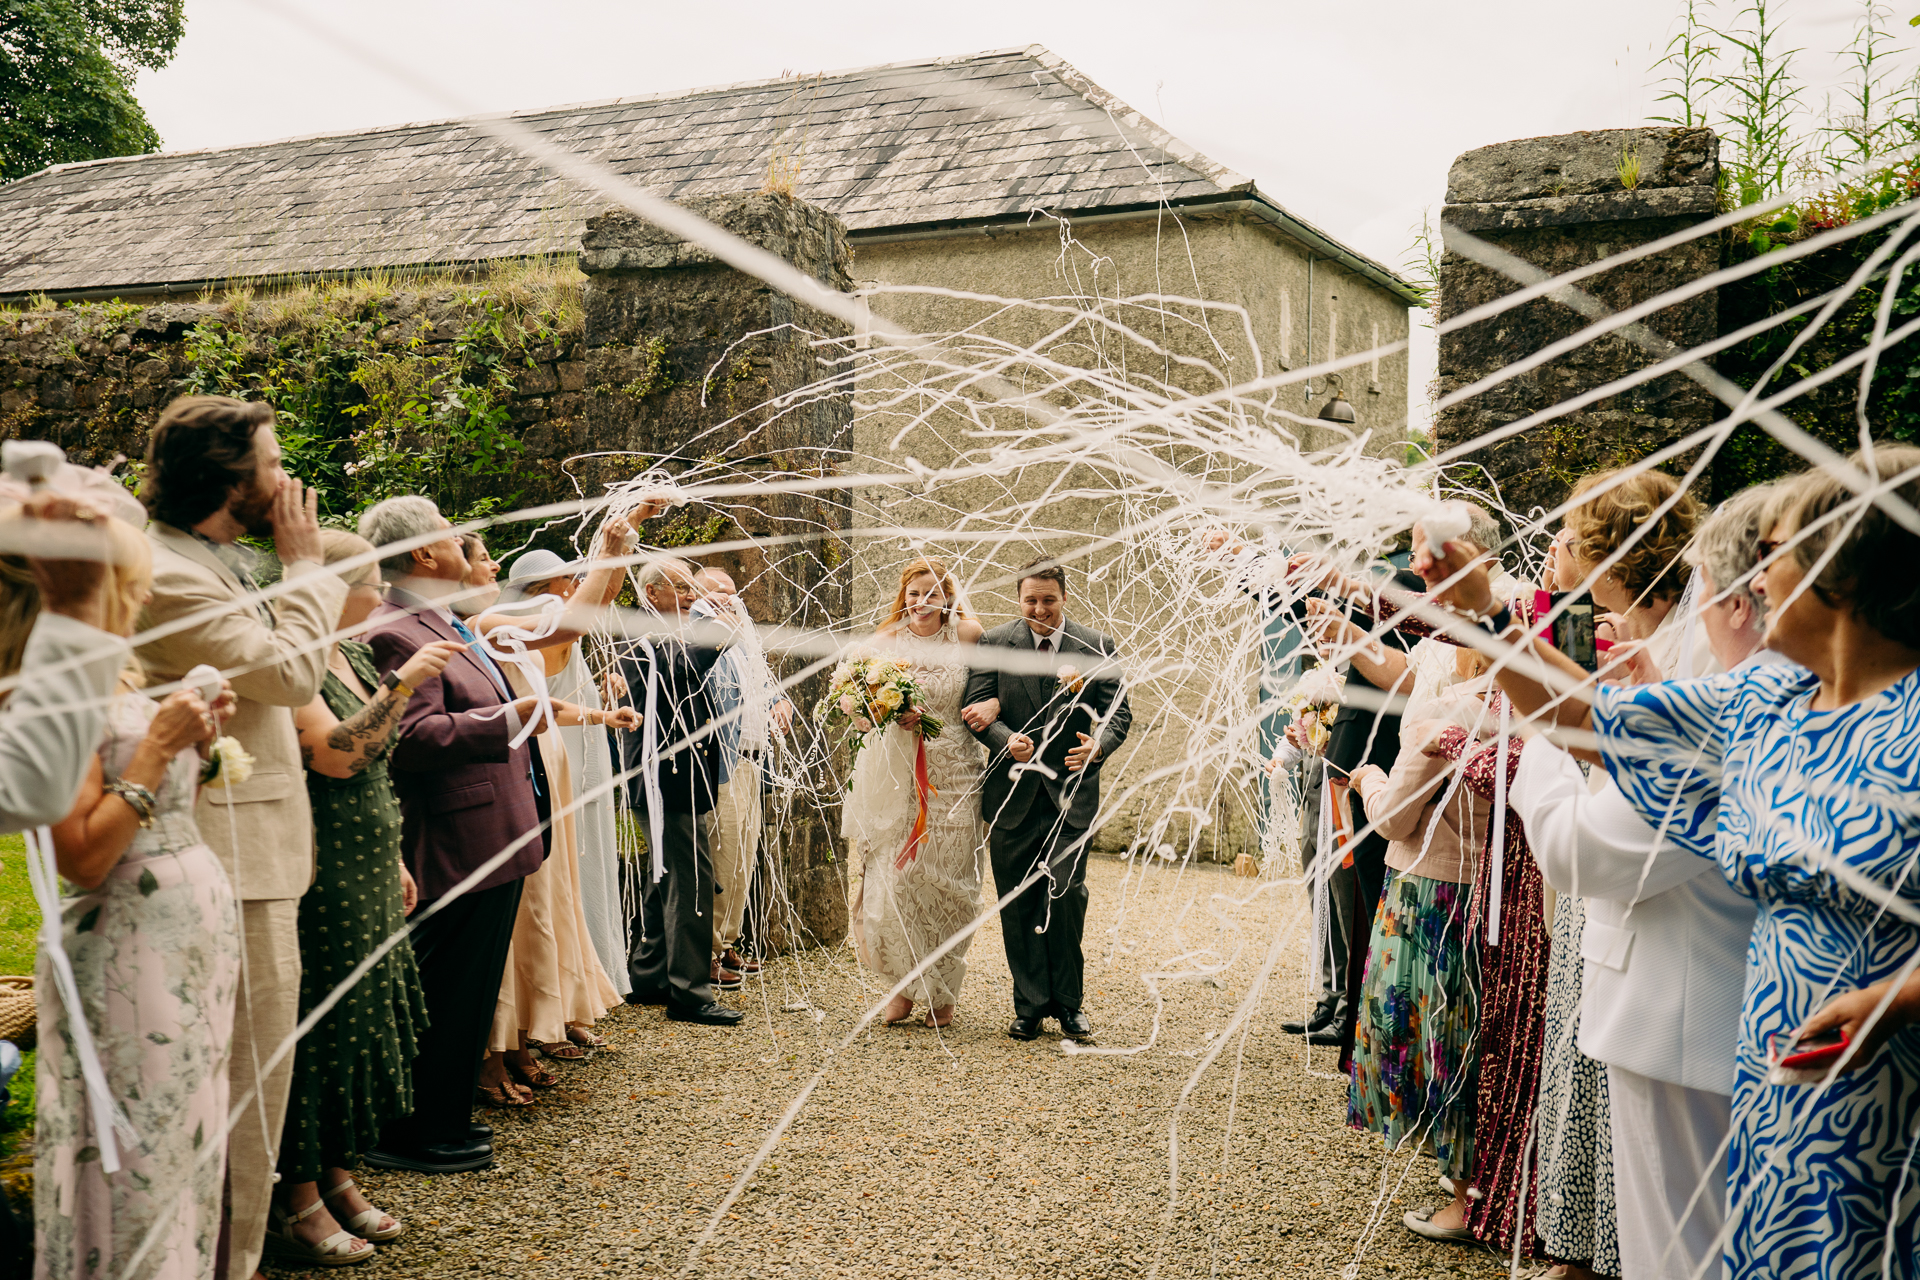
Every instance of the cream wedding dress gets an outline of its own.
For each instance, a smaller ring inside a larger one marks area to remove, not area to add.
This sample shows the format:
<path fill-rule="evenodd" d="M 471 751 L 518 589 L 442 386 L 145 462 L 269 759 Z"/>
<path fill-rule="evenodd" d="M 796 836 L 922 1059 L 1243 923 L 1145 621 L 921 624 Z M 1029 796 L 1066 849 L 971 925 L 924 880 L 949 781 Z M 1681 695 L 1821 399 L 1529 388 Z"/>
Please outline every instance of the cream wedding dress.
<path fill-rule="evenodd" d="M 929 780 L 935 792 L 929 799 L 927 835 L 913 860 L 901 869 L 895 865 L 909 838 L 917 811 L 914 778 L 918 734 L 894 726 L 870 734 L 859 754 L 843 813 L 843 832 L 864 871 L 850 915 L 860 962 L 891 987 L 943 942 L 970 923 L 980 910 L 981 865 L 986 829 L 979 810 L 984 753 L 959 716 L 969 669 L 953 649 L 954 629 L 951 620 L 931 638 L 904 629 L 882 641 L 888 650 L 907 658 L 930 711 L 945 725 L 941 737 L 926 741 Z M 964 979 L 969 938 L 944 953 L 904 993 L 936 1009 L 955 1005 Z"/>

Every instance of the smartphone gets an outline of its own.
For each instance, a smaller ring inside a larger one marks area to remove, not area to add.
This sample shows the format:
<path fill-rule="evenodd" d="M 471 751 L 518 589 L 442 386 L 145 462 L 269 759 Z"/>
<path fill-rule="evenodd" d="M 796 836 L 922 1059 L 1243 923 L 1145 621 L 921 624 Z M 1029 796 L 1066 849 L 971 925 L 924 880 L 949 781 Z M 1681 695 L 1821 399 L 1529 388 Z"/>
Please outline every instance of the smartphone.
<path fill-rule="evenodd" d="M 1553 646 L 1587 671 L 1597 671 L 1599 652 L 1595 631 L 1596 613 L 1591 596 L 1585 593 L 1551 593 L 1538 590 L 1535 594 L 1535 617 L 1542 617 L 1565 604 L 1564 610 L 1553 621 L 1550 632 L 1546 637 Z"/>
<path fill-rule="evenodd" d="M 1849 1042 L 1843 1030 L 1837 1029 L 1801 1038 L 1793 1042 L 1786 1055 L 1779 1059 L 1780 1065 L 1791 1070 L 1823 1069 L 1832 1065 L 1845 1051 Z"/>
<path fill-rule="evenodd" d="M 1769 1039 L 1767 1082 L 1771 1084 L 1817 1084 L 1823 1081 L 1829 1069 L 1847 1050 L 1850 1041 L 1842 1030 L 1835 1030 L 1793 1040 L 1784 1032 L 1778 1033 Z"/>

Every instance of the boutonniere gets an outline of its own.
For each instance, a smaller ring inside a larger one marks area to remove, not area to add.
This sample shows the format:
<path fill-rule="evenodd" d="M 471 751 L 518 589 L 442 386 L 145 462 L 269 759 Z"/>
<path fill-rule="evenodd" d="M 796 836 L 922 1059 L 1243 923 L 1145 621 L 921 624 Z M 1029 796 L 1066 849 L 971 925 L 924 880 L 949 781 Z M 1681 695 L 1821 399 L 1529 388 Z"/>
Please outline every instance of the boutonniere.
<path fill-rule="evenodd" d="M 201 771 L 201 782 L 203 786 L 213 785 L 228 789 L 246 782 L 254 772 L 255 760 L 232 736 L 223 736 L 218 739 Z"/>
<path fill-rule="evenodd" d="M 1075 694 L 1082 692 L 1085 686 L 1085 678 L 1075 665 L 1068 664 L 1060 667 L 1056 674 L 1059 691 L 1064 693 Z"/>

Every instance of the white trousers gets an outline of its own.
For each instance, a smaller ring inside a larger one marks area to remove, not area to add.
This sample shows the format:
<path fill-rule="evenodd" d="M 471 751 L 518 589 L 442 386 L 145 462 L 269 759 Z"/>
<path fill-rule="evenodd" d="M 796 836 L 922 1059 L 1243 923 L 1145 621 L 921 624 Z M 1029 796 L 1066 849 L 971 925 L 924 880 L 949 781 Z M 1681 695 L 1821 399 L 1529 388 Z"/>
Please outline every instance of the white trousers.
<path fill-rule="evenodd" d="M 762 835 L 762 777 L 760 761 L 742 754 L 717 793 L 715 835 L 712 850 L 715 895 L 713 911 L 714 934 L 713 949 L 716 956 L 739 943 L 752 873 L 757 859 Z"/>
<path fill-rule="evenodd" d="M 1621 1280 L 1688 1280 L 1710 1256 L 1715 1261 L 1704 1273 L 1711 1280 L 1722 1275 L 1718 1237 L 1726 1219 L 1726 1156 L 1721 1147 L 1730 1125 L 1730 1097 L 1656 1080 L 1610 1064 L 1608 1075 Z"/>

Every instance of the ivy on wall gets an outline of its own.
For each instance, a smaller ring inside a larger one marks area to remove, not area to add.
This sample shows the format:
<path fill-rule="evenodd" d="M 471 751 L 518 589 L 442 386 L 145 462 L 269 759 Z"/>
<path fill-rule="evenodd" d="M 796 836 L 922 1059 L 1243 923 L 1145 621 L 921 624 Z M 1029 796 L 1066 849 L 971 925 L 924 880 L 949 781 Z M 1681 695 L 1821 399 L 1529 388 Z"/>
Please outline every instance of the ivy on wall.
<path fill-rule="evenodd" d="M 1862 235 L 1799 259 L 1784 262 L 1720 290 L 1720 328 L 1728 333 L 1842 287 L 1890 234 L 1901 234 L 1896 228 Z M 1825 197 L 1730 242 L 1729 261 L 1747 261 L 1771 249 L 1912 198 L 1920 183 L 1907 173 L 1896 187 L 1882 182 L 1851 196 Z M 1888 278 L 1884 264 L 1784 366 L 1764 390 L 1770 395 L 1861 350 L 1871 341 Z M 1883 350 L 1865 407 L 1873 439 L 1920 442 L 1920 335 Z M 1737 428 L 1713 463 L 1712 496 L 1716 501 L 1749 486 L 1806 468 L 1806 461 L 1750 422 Z M 1781 405 L 1781 413 L 1843 455 L 1859 448 L 1858 374 L 1840 376 Z M 1716 362 L 1721 373 L 1751 390 L 1805 329 L 1819 307 L 1722 353 Z M 1890 331 L 1920 318 L 1920 273 L 1905 271 L 1893 301 Z"/>
<path fill-rule="evenodd" d="M 416 311 L 410 327 L 394 315 L 402 298 L 419 296 L 400 282 L 374 279 L 258 299 L 242 291 L 230 296 L 221 318 L 204 320 L 187 332 L 184 349 L 189 368 L 181 389 L 263 400 L 274 407 L 289 471 L 319 490 L 324 513 L 342 520 L 394 494 L 425 494 L 456 522 L 519 506 L 524 444 L 511 427 L 516 378 L 579 339 L 583 325 L 578 276 L 570 265 L 542 275 L 506 266 L 485 283 L 462 282 L 441 309 Z"/>

